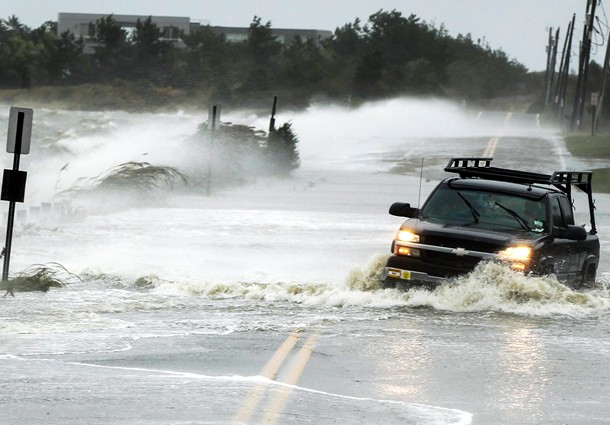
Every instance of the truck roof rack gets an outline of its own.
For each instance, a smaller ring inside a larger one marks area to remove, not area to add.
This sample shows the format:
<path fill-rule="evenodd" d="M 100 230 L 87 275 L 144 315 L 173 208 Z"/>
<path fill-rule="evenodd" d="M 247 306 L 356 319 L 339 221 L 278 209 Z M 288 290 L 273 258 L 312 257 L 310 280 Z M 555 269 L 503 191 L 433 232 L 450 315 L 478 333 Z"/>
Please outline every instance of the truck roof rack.
<path fill-rule="evenodd" d="M 547 174 L 535 173 L 503 168 L 492 167 L 491 162 L 494 158 L 484 157 L 471 157 L 469 158 L 452 158 L 444 170 L 447 172 L 458 173 L 461 178 L 477 178 L 489 180 L 508 182 L 530 185 L 539 184 L 550 185 L 555 187 L 565 193 L 571 201 L 572 197 L 571 190 L 572 185 L 576 187 L 588 195 L 590 213 L 592 228 L 592 233 L 596 232 L 594 213 L 595 206 L 592 196 L 592 171 L 556 171 L 552 174 Z"/>
<path fill-rule="evenodd" d="M 591 187 L 592 171 L 556 171 L 552 174 L 547 174 L 537 173 L 494 167 L 490 165 L 493 158 L 484 158 L 472 157 L 470 158 L 452 158 L 444 170 L 447 172 L 457 173 L 463 178 L 479 178 L 483 179 L 533 185 L 538 184 L 552 185 L 556 187 L 569 195 L 571 191 L 570 186 L 574 185 L 586 193 L 591 193 Z"/>

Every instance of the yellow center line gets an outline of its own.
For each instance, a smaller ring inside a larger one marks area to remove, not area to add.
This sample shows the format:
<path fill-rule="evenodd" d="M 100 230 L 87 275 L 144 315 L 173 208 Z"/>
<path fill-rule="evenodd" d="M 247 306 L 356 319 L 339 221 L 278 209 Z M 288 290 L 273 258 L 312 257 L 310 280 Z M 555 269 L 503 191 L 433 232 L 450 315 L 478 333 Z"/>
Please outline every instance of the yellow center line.
<path fill-rule="evenodd" d="M 262 376 L 269 379 L 274 379 L 283 363 L 296 344 L 300 336 L 298 332 L 292 332 L 280 346 L 268 362 L 266 363 L 261 372 Z M 247 423 L 263 395 L 267 384 L 258 384 L 250 393 L 233 419 L 233 423 L 238 424 Z"/>
<path fill-rule="evenodd" d="M 296 356 L 293 362 L 284 382 L 290 385 L 296 385 L 297 382 L 310 358 L 317 339 L 317 335 L 311 335 L 307 340 Z M 293 390 L 293 388 L 285 388 L 275 396 L 269 403 L 266 409 L 267 412 L 263 418 L 262 423 L 272 425 L 276 423 L 284 409 Z"/>
<path fill-rule="evenodd" d="M 483 153 L 483 157 L 493 157 L 496 148 L 499 141 L 499 137 L 494 137 L 489 140 Z M 503 127 L 507 127 L 510 122 L 512 118 L 513 113 L 512 112 L 508 112 L 505 118 L 503 123 Z"/>
<path fill-rule="evenodd" d="M 493 157 L 499 138 L 495 137 L 489 140 L 484 152 L 483 153 L 483 157 Z"/>
<path fill-rule="evenodd" d="M 266 364 L 262 370 L 261 375 L 267 378 L 271 379 L 275 378 L 282 364 L 290 352 L 296 344 L 300 335 L 298 332 L 292 332 L 288 337 L 277 350 L 272 357 Z"/>

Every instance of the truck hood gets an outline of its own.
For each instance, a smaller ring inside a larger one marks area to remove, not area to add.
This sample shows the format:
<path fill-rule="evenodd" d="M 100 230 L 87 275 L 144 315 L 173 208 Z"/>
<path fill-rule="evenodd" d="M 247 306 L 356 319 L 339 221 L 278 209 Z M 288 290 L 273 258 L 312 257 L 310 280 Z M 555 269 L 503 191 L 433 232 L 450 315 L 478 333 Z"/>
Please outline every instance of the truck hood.
<path fill-rule="evenodd" d="M 410 230 L 419 235 L 425 240 L 428 237 L 441 238 L 449 240 L 462 240 L 472 243 L 479 243 L 487 245 L 494 245 L 498 247 L 505 247 L 514 244 L 515 241 L 526 242 L 533 245 L 539 240 L 548 235 L 529 231 L 524 231 L 500 232 L 487 229 L 478 229 L 474 227 L 464 226 L 457 226 L 430 222 L 422 219 L 408 219 L 401 228 Z"/>

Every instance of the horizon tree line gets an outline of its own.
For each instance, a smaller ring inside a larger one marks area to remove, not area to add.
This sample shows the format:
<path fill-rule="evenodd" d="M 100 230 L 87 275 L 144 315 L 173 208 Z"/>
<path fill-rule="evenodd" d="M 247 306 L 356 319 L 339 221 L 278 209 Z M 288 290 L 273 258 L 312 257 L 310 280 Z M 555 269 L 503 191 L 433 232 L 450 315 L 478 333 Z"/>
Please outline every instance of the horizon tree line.
<path fill-rule="evenodd" d="M 325 40 L 297 39 L 289 45 L 283 45 L 274 36 L 271 22 L 263 23 L 262 18 L 255 16 L 248 29 L 248 39 L 242 42 L 230 42 L 207 26 L 189 34 L 182 34 L 183 49 L 163 39 L 163 31 L 148 18 L 138 21 L 133 31 L 128 32 L 110 15 L 97 20 L 92 40 L 99 43 L 92 54 L 83 53 L 85 40 L 67 32 L 57 34 L 57 23 L 49 21 L 34 29 L 24 26 L 15 15 L 0 21 L 0 88 L 29 88 L 46 85 L 72 86 L 87 83 L 110 83 L 114 81 L 145 82 L 160 86 L 201 90 L 220 102 L 247 103 L 263 96 L 268 100 L 270 93 L 279 94 L 285 104 L 305 104 L 313 97 L 336 99 L 370 100 L 399 95 L 433 95 L 468 100 L 527 94 L 542 87 L 539 76 L 532 76 L 524 66 L 499 49 L 492 49 L 485 40 L 473 40 L 469 34 L 451 37 L 444 26 L 436 27 L 423 21 L 415 15 L 403 16 L 401 12 L 378 10 L 364 24 L 359 18 L 336 29 L 332 37 Z"/>

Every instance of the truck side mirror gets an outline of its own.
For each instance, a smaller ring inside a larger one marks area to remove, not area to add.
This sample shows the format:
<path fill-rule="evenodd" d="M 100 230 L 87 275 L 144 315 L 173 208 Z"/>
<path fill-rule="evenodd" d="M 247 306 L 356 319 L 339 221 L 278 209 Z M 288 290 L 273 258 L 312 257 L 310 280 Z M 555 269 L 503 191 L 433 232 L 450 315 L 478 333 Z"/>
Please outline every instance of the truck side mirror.
<path fill-rule="evenodd" d="M 568 225 L 567 228 L 559 228 L 555 227 L 553 233 L 554 236 L 559 238 L 578 241 L 586 240 L 587 236 L 587 232 L 585 228 L 580 226 L 574 225 Z"/>
<path fill-rule="evenodd" d="M 389 214 L 396 216 L 411 218 L 417 217 L 419 215 L 420 209 L 411 207 L 409 203 L 395 202 L 397 203 L 393 203 L 389 209 Z"/>

